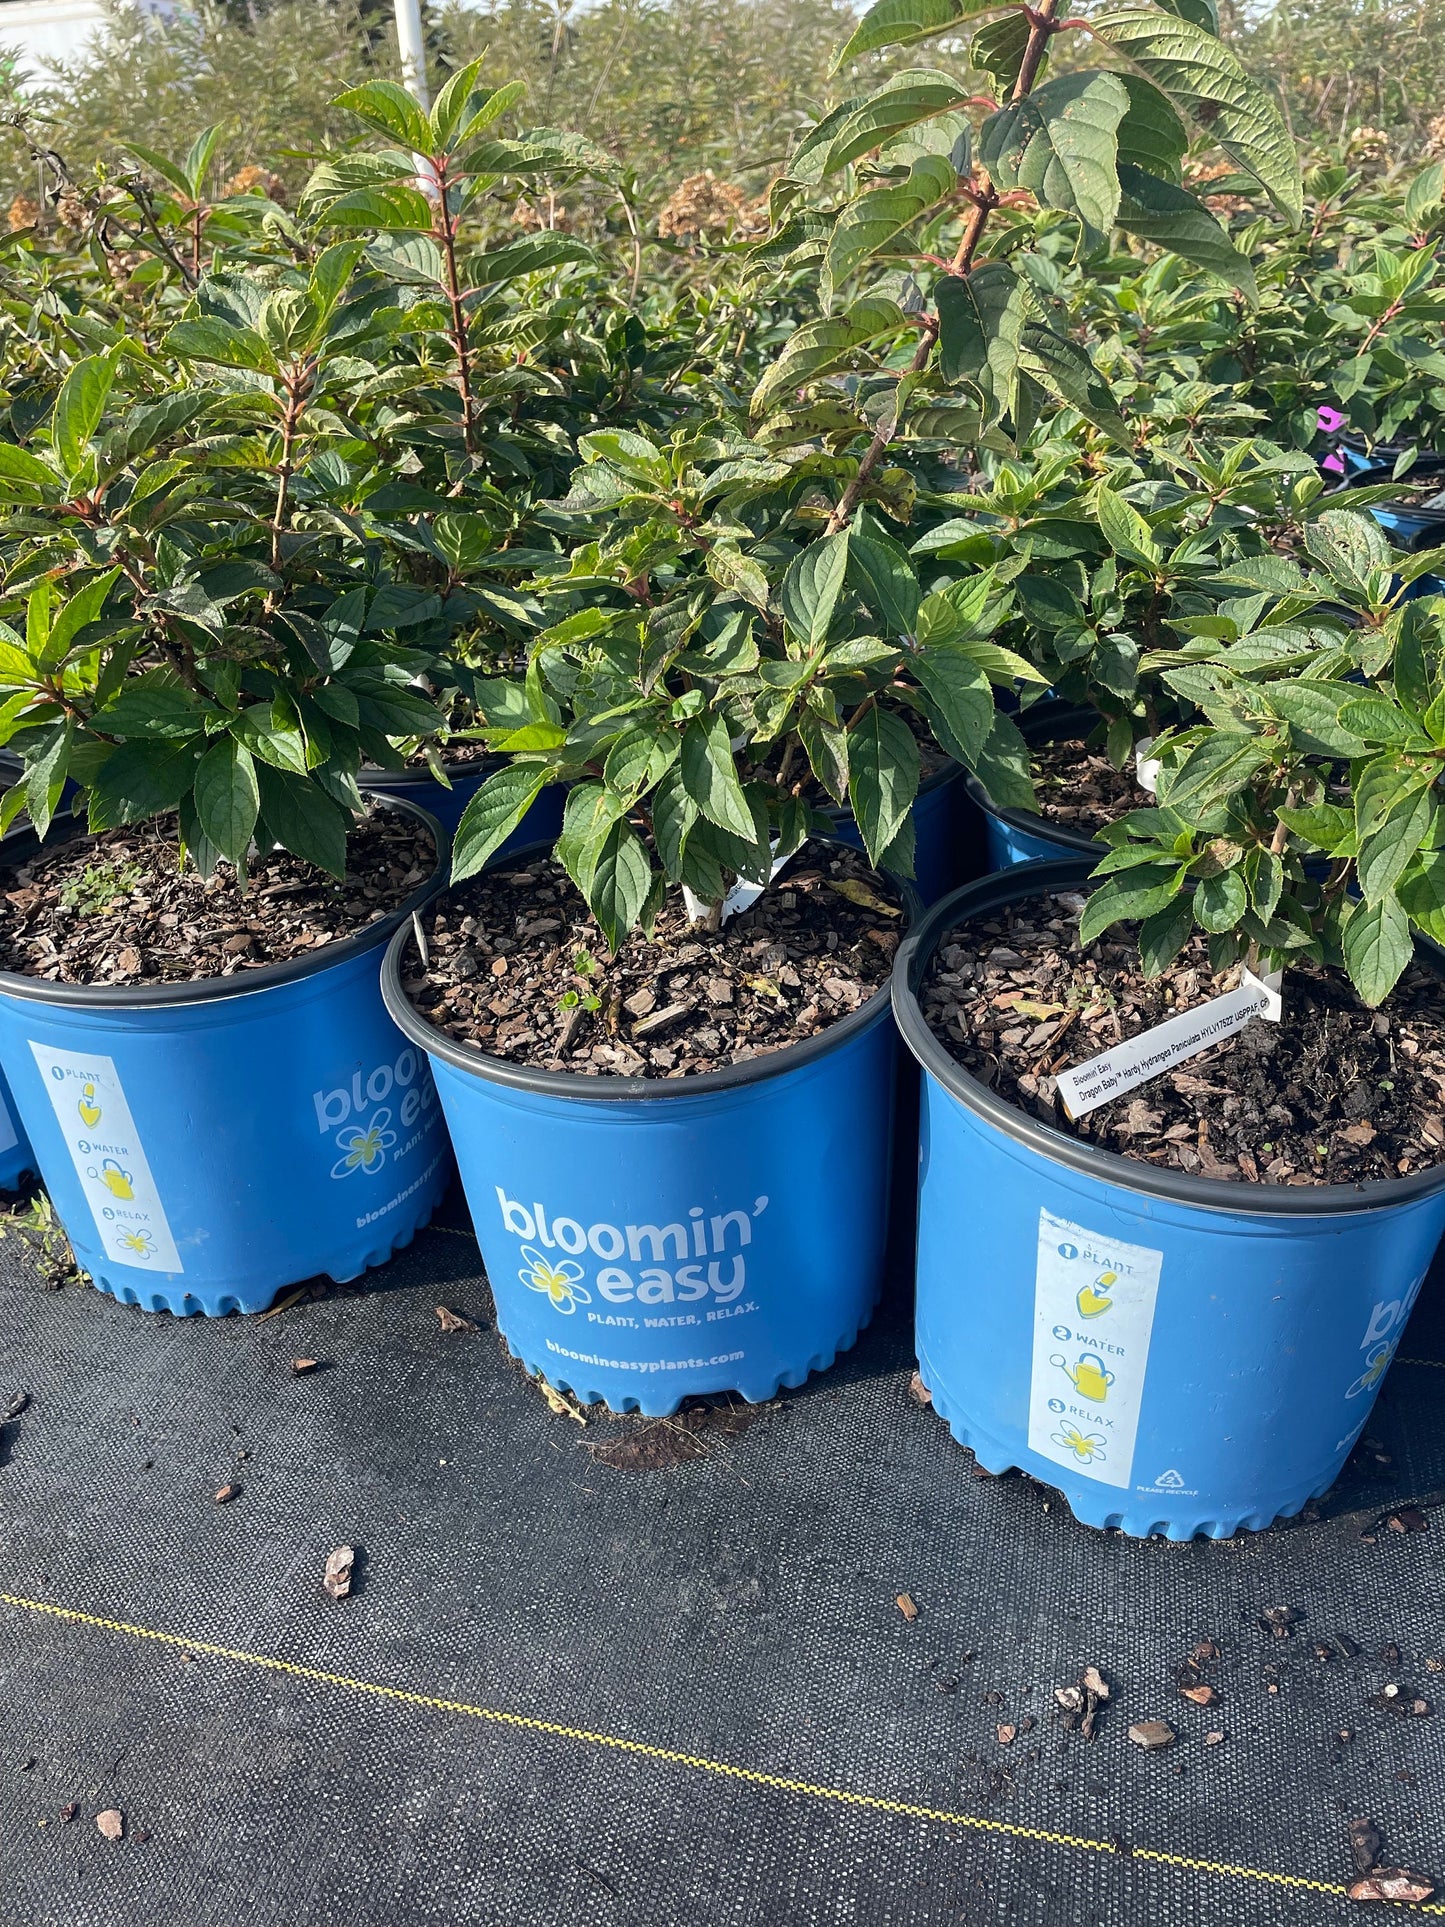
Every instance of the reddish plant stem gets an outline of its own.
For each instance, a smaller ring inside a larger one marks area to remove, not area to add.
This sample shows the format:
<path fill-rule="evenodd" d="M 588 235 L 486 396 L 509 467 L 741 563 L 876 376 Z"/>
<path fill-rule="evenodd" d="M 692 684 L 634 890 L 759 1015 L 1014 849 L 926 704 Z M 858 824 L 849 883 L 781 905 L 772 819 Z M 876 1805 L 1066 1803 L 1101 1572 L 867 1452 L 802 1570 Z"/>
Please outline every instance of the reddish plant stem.
<path fill-rule="evenodd" d="M 457 222 L 449 206 L 446 155 L 432 157 L 431 164 L 436 183 L 434 227 L 433 236 L 443 255 L 447 297 L 450 311 L 452 348 L 456 359 L 456 382 L 462 405 L 463 446 L 469 456 L 476 453 L 475 404 L 471 376 L 471 358 L 465 307 L 461 288 L 456 249 Z"/>
<path fill-rule="evenodd" d="M 829 516 L 825 534 L 837 534 L 850 522 L 868 484 L 891 443 L 897 422 L 896 413 L 876 430 L 856 472 Z M 1030 93 L 1052 34 L 1059 28 L 1055 18 L 1060 0 L 1040 0 L 1040 5 L 1023 8 L 1031 27 L 1010 101 L 1017 102 Z M 989 218 L 1001 198 L 990 181 L 974 191 L 973 204 L 963 230 L 950 272 L 959 278 L 968 276 Z M 926 367 L 939 332 L 939 319 L 934 313 L 925 318 L 920 339 L 907 373 L 918 374 Z"/>

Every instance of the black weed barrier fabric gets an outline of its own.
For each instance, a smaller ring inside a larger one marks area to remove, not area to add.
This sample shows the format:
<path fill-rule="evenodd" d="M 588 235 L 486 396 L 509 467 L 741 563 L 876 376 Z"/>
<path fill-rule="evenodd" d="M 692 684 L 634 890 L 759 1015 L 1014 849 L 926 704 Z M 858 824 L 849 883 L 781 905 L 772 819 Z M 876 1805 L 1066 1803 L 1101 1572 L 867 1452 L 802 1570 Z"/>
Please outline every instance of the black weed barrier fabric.
<path fill-rule="evenodd" d="M 912 1923 L 1309 1927 L 1350 1915 L 1348 1822 L 1368 1816 L 1385 1834 L 1384 1860 L 1444 1876 L 1445 1708 L 1444 1512 L 1445 1368 L 1397 1363 L 1357 1460 L 1314 1519 L 1226 1544 L 1137 1543 L 1088 1531 L 1030 1481 L 981 1479 L 934 1415 L 911 1399 L 907 1304 L 900 1290 L 851 1358 L 747 1421 L 680 1434 L 557 1416 L 500 1350 L 474 1245 L 435 1229 L 379 1274 L 261 1321 L 152 1317 L 75 1287 L 49 1293 L 0 1245 L 0 1406 L 25 1391 L 30 1403 L 0 1434 L 0 1916 L 3 1927 L 555 1927 L 912 1927 Z M 1056 1723 L 1054 1693 L 1093 1663 L 1113 1686 L 1092 1744 Z M 1436 1273 L 1402 1348 L 1403 1359 L 1445 1361 L 1445 1279 Z M 1181 1699 L 1176 1671 L 1199 1640 L 1218 1644 L 1213 1706 Z M 320 1582 L 328 1552 L 358 1548 L 353 1595 L 330 1600 Z M 1154 1753 L 1129 1743 L 1131 1722 L 1164 1719 L 1179 1741 Z M 1392 1683 L 1431 1711 L 1398 1714 L 1383 1695 Z M 1282 1639 L 1259 1622 L 1280 1607 L 1297 1616 Z M 115 1844 L 96 1829 L 103 1810 L 125 1816 Z M 445 1333 L 439 1304 L 482 1327 Z"/>

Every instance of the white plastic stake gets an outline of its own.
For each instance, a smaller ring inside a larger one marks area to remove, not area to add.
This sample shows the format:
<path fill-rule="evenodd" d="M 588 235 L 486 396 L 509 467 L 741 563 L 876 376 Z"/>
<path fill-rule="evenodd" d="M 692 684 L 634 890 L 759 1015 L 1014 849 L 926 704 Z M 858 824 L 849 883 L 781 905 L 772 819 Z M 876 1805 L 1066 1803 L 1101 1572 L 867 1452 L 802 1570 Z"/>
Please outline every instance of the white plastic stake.
<path fill-rule="evenodd" d="M 1262 979 L 1246 968 L 1238 988 L 1167 1020 L 1057 1076 L 1057 1090 L 1068 1118 L 1076 1119 L 1211 1048 L 1255 1018 L 1278 1023 L 1282 1018 L 1281 977 L 1274 972 Z"/>
<path fill-rule="evenodd" d="M 395 0 L 395 14 L 400 53 L 403 83 L 424 110 L 428 110 L 430 105 L 426 66 L 426 58 L 419 0 Z"/>

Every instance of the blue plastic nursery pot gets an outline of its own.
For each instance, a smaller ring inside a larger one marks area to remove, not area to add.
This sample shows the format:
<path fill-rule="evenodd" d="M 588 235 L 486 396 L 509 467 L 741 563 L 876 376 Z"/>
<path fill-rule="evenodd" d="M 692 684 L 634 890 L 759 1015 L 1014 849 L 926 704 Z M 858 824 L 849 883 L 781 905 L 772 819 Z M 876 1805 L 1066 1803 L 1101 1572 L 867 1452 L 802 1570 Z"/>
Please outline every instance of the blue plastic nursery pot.
<path fill-rule="evenodd" d="M 441 784 L 427 767 L 409 767 L 399 771 L 364 769 L 356 775 L 361 791 L 408 801 L 437 819 L 450 836 L 454 834 L 468 803 L 486 778 L 495 772 L 498 764 L 488 759 L 443 764 L 452 787 Z M 494 854 L 504 856 L 542 840 L 554 841 L 561 830 L 566 797 L 564 785 L 550 785 L 539 794 L 520 826 Z"/>
<path fill-rule="evenodd" d="M 921 1376 L 954 1434 L 992 1472 L 1016 1466 L 1062 1491 L 1080 1521 L 1177 1539 L 1263 1528 L 1329 1489 L 1362 1431 L 1445 1226 L 1445 1167 L 1394 1181 L 1294 1188 L 1231 1183 L 1162 1170 L 1065 1136 L 1001 1100 L 949 1055 L 924 1020 L 917 992 L 941 937 L 961 921 L 1056 890 L 1086 888 L 1087 864 L 1077 860 L 1025 866 L 969 886 L 934 908 L 900 948 L 893 981 L 894 1014 L 923 1075 L 917 1250 L 917 1349 Z"/>
<path fill-rule="evenodd" d="M 967 786 L 968 774 L 960 764 L 950 761 L 921 784 L 912 809 L 915 837 L 915 887 L 923 904 L 927 906 L 978 874 L 980 840 Z M 851 811 L 834 805 L 826 812 L 834 822 L 837 839 L 861 850 L 864 844 Z"/>
<path fill-rule="evenodd" d="M 963 772 L 963 784 L 978 821 L 972 842 L 982 850 L 982 860 L 975 870 L 985 875 L 1035 860 L 1059 860 L 1066 856 L 1088 854 L 1098 861 L 1103 847 L 1085 833 L 1054 824 L 1034 811 L 997 806 L 981 780 L 970 772 Z M 1098 713 L 1054 700 L 1039 703 L 1015 719 L 1026 741 L 1033 747 L 1076 735 L 1086 736 L 1098 725 Z"/>
<path fill-rule="evenodd" d="M 383 946 L 395 930 L 442 888 L 449 840 L 425 813 L 400 805 L 426 822 L 439 843 L 435 874 L 401 906 L 354 936 L 294 960 L 227 977 L 157 985 L 88 987 L 0 972 L 0 1056 L 45 1184 L 81 1266 L 101 1289 L 126 1302 L 181 1314 L 261 1311 L 285 1287 L 322 1273 L 344 1282 L 386 1259 L 427 1221 L 449 1182 L 452 1162 L 427 1060 L 398 1033 L 383 1005 L 379 983 Z"/>
<path fill-rule="evenodd" d="M 401 966 L 413 933 L 405 926 L 392 939 L 382 975 L 387 1008 L 410 1043 L 429 1054 L 505 1340 L 527 1369 L 585 1402 L 664 1416 L 689 1396 L 734 1392 L 755 1403 L 802 1383 L 853 1344 L 876 1304 L 884 1272 L 896 1041 L 883 990 L 824 1034 L 746 1063 L 677 1080 L 598 1077 L 531 1069 L 464 1048 L 420 1016 L 402 989 Z"/>

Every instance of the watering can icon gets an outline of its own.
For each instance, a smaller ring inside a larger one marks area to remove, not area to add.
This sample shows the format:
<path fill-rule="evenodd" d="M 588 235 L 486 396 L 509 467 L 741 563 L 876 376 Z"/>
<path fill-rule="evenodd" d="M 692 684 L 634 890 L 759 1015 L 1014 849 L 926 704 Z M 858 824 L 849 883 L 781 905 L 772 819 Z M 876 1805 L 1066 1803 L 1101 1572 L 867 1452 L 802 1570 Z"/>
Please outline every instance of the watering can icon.
<path fill-rule="evenodd" d="M 1097 1355 L 1085 1351 L 1080 1354 L 1076 1364 L 1070 1364 L 1061 1354 L 1051 1356 L 1050 1363 L 1063 1371 L 1070 1380 L 1081 1398 L 1093 1404 L 1102 1404 L 1107 1398 L 1109 1388 L 1114 1382 L 1116 1374 L 1107 1370 Z"/>
<path fill-rule="evenodd" d="M 113 1159 L 107 1158 L 102 1166 L 99 1176 L 113 1197 L 122 1200 L 132 1200 L 134 1196 L 132 1175 L 127 1172 Z"/>

